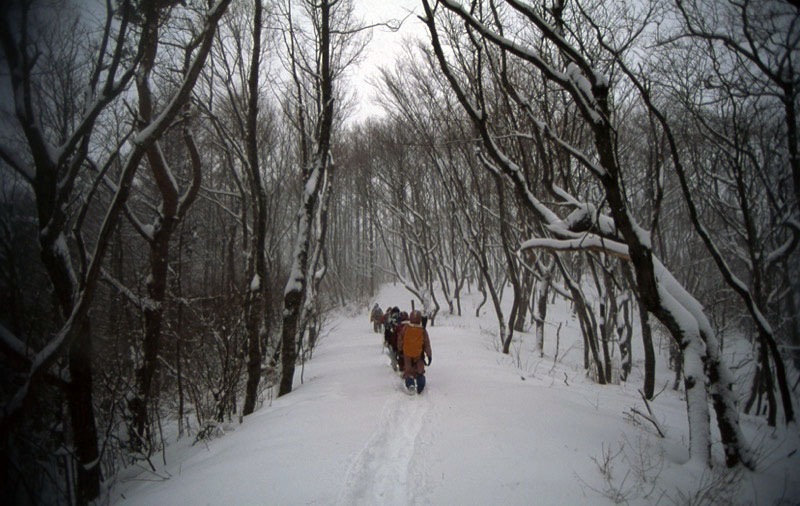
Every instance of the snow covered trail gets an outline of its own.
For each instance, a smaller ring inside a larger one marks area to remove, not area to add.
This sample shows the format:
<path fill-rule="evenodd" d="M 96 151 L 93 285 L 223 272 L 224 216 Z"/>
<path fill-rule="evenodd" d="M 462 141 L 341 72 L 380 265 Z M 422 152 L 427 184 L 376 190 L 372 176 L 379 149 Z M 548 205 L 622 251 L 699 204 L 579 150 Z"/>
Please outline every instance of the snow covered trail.
<path fill-rule="evenodd" d="M 366 307 L 333 315 L 312 360 L 306 364 L 303 384 L 297 373 L 293 392 L 257 409 L 241 423 L 226 423 L 224 436 L 192 446 L 191 438 L 171 439 L 163 466 L 161 454 L 152 459 L 157 471 L 128 468 L 109 492 L 109 503 L 145 505 L 379 505 L 500 504 L 507 505 L 614 504 L 612 497 L 630 504 L 683 503 L 678 494 L 704 487 L 710 478 L 687 467 L 685 405 L 678 394 L 667 389 L 651 404 L 668 437 L 664 440 L 625 419 L 624 413 L 641 402 L 636 391 L 642 384 L 638 365 L 629 384 L 600 387 L 584 376 L 579 326 L 565 305 L 548 309 L 548 318 L 562 325 L 560 360 L 554 364 L 554 338 L 550 334 L 543 360 L 528 348 L 518 361 L 497 351 L 495 319 L 466 313 L 463 317 L 441 315 L 429 329 L 433 360 L 426 373 L 427 384 L 423 395 L 408 396 L 382 348 L 383 336 L 372 331 Z M 746 476 L 739 503 L 772 503 L 783 497 L 800 497 L 800 448 L 795 437 L 781 446 L 789 456 L 770 469 L 770 475 Z M 378 301 L 404 301 L 408 295 L 389 285 Z M 533 336 L 521 333 L 514 349 L 532 346 Z M 622 488 L 621 495 L 610 489 L 603 473 Z M 604 456 L 612 456 L 603 472 Z M 658 378 L 671 377 L 665 369 Z M 477 304 L 477 293 L 468 304 Z"/>
<path fill-rule="evenodd" d="M 618 434 L 618 425 L 590 419 L 584 415 L 595 400 L 557 399 L 568 389 L 559 383 L 520 380 L 520 373 L 490 346 L 491 341 L 476 322 L 441 318 L 438 326 L 429 328 L 434 362 L 427 369 L 427 385 L 422 395 L 410 396 L 404 392 L 402 379 L 389 366 L 389 358 L 382 350 L 382 335 L 372 332 L 365 314 L 337 317 L 306 368 L 302 385 L 297 374 L 294 391 L 249 415 L 242 424 L 228 424 L 225 436 L 197 446 L 168 450 L 168 464 L 153 477 L 141 475 L 114 488 L 111 501 L 126 504 L 317 504 L 332 505 L 495 504 L 577 504 L 587 500 L 581 487 L 575 487 L 575 473 L 587 478 L 598 477 L 589 458 L 599 447 L 598 431 L 614 439 Z M 594 434 L 587 437 L 587 424 L 594 427 Z"/>
<path fill-rule="evenodd" d="M 336 503 L 342 505 L 365 504 L 421 504 L 425 491 L 427 461 L 423 451 L 431 442 L 430 414 L 431 403 L 426 394 L 411 399 L 399 389 L 385 401 L 378 426 L 349 467 L 344 487 Z"/>

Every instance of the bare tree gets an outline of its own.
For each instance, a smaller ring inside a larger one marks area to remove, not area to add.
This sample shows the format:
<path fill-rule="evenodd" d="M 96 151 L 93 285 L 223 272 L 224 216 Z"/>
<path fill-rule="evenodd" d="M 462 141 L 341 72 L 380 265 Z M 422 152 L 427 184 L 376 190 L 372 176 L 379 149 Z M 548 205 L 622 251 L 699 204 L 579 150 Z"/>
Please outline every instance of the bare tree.
<path fill-rule="evenodd" d="M 566 38 L 564 5 L 558 1 L 547 13 L 515 0 L 504 2 L 560 54 L 561 64 L 555 64 L 545 59 L 540 51 L 505 38 L 494 27 L 502 22 L 498 15 L 485 21 L 454 0 L 443 0 L 438 5 L 459 17 L 473 31 L 493 47 L 536 68 L 548 82 L 566 92 L 593 134 L 592 152 L 588 153 L 556 136 L 547 123 L 528 111 L 530 119 L 538 132 L 566 152 L 597 180 L 610 210 L 610 216 L 601 215 L 591 206 L 582 205 L 564 192 L 562 197 L 576 207 L 576 212 L 562 220 L 533 195 L 517 164 L 508 157 L 497 141 L 480 88 L 466 88 L 453 72 L 440 42 L 440 32 L 431 3 L 423 0 L 426 21 L 440 66 L 480 135 L 483 147 L 481 157 L 487 168 L 508 178 L 526 198 L 530 208 L 556 237 L 530 240 L 522 246 L 558 250 L 598 250 L 629 260 L 636 275 L 637 289 L 646 306 L 669 330 L 674 339 L 684 347 L 684 383 L 690 427 L 690 453 L 693 458 L 710 465 L 708 393 L 713 401 L 728 465 L 754 465 L 739 426 L 735 400 L 730 390 L 732 379 L 720 356 L 715 334 L 696 299 L 690 295 L 652 253 L 649 234 L 635 221 L 622 185 L 622 169 L 615 151 L 615 132 L 611 121 L 610 82 L 607 76 L 598 70 L 583 46 L 571 43 Z M 575 227 L 588 216 L 592 227 L 588 230 Z"/>
<path fill-rule="evenodd" d="M 197 48 L 187 72 L 168 105 L 148 121 L 138 121 L 135 131 L 122 138 L 131 140 L 128 150 L 115 149 L 102 163 L 91 159 L 89 153 L 98 119 L 106 108 L 126 90 L 140 61 L 155 42 L 145 28 L 139 36 L 134 58 L 129 60 L 129 34 L 135 14 L 129 3 L 124 2 L 116 12 L 108 3 L 103 34 L 97 44 L 88 79 L 82 85 L 86 102 L 80 107 L 64 107 L 64 111 L 74 113 L 60 134 L 43 129 L 42 110 L 47 105 L 38 100 L 35 69 L 40 60 L 35 54 L 34 21 L 30 17 L 30 4 L 25 3 L 18 9 L 19 21 L 13 29 L 4 15 L 0 38 L 14 89 L 16 119 L 25 139 L 29 161 L 18 157 L 7 146 L 0 149 L 4 161 L 32 186 L 37 204 L 41 256 L 54 290 L 63 322 L 53 338 L 38 350 L 30 350 L 18 337 L 3 332 L 3 348 L 18 354 L 26 363 L 26 370 L 14 394 L 5 406 L 1 422 L 3 434 L 20 421 L 29 396 L 51 367 L 63 354 L 67 354 L 71 379 L 67 386 L 67 399 L 77 460 L 77 503 L 84 504 L 98 496 L 100 483 L 98 442 L 92 400 L 91 340 L 87 316 L 99 278 L 102 261 L 140 161 L 152 144 L 163 134 L 182 108 L 203 65 L 218 21 L 229 0 L 221 0 L 209 9 L 197 39 Z M 121 167 L 112 198 L 104 204 L 106 213 L 101 225 L 92 233 L 93 247 L 89 248 L 84 239 L 86 213 L 106 172 L 119 158 Z M 102 168 L 86 190 L 77 183 L 89 165 Z M 68 205 L 77 199 L 81 204 L 75 214 Z M 148 23 L 158 23 L 158 17 L 148 16 Z M 118 25 L 112 21 L 115 15 L 122 16 Z"/>
<path fill-rule="evenodd" d="M 630 76 L 665 133 L 681 191 L 689 211 L 690 220 L 728 287 L 739 296 L 756 328 L 760 348 L 751 399 L 760 391 L 767 392 L 770 426 L 775 424 L 777 410 L 774 389 L 777 383 L 787 424 L 795 418 L 784 363 L 778 348 L 775 321 L 781 309 L 789 307 L 797 294 L 797 280 L 776 266 L 797 257 L 800 222 L 798 211 L 800 174 L 796 110 L 800 81 L 797 66 L 800 12 L 781 1 L 762 6 L 747 2 L 677 2 L 675 7 L 682 23 L 675 33 L 658 42 L 670 51 L 660 59 L 667 64 L 659 67 L 669 81 L 661 86 L 693 119 L 691 125 L 702 137 L 678 133 L 681 126 L 669 118 L 646 76 Z M 690 71 L 680 71 L 674 60 L 690 54 L 697 63 Z M 774 190 L 790 180 L 794 183 L 794 193 Z M 797 325 L 793 320 L 786 334 L 797 336 Z M 702 218 L 712 212 L 717 222 L 712 226 Z M 687 168 L 687 158 L 696 170 L 693 175 Z M 712 26 L 710 19 L 725 20 Z M 693 197 L 701 191 L 704 198 Z M 782 115 L 781 122 L 771 120 Z"/>
<path fill-rule="evenodd" d="M 181 159 L 176 157 L 170 160 L 157 140 L 152 143 L 145 155 L 160 200 L 150 224 L 145 225 L 129 206 L 126 215 L 149 246 L 149 272 L 146 279 L 147 301 L 141 305 L 145 323 L 143 346 L 143 363 L 137 374 L 137 396 L 130 402 L 133 418 L 132 445 L 137 448 L 144 447 L 151 451 L 151 432 L 147 409 L 151 404 L 159 357 L 162 350 L 162 332 L 165 310 L 171 239 L 197 197 L 202 179 L 202 166 L 198 149 L 188 124 L 190 112 L 186 111 L 184 120 L 183 139 L 191 166 L 191 180 L 185 191 L 181 192 L 175 173 L 175 164 Z M 138 118 L 145 126 L 153 121 L 156 98 L 153 93 L 153 75 L 157 60 L 161 25 L 167 13 L 168 5 L 153 3 L 151 7 L 143 12 L 143 35 L 149 42 L 141 62 L 136 84 L 138 96 Z M 188 73 L 192 49 L 203 39 L 190 40 L 186 48 L 183 73 Z"/>
<path fill-rule="evenodd" d="M 253 16 L 252 49 L 248 80 L 248 99 L 246 121 L 246 149 L 249 180 L 252 186 L 251 193 L 254 199 L 254 233 L 253 248 L 250 254 L 252 265 L 252 276 L 245 304 L 245 315 L 248 338 L 248 373 L 246 393 L 243 411 L 245 415 L 252 413 L 255 407 L 256 397 L 261 376 L 262 344 L 265 336 L 262 332 L 263 309 L 268 276 L 265 256 L 267 227 L 267 208 L 265 191 L 261 179 L 261 171 L 259 166 L 257 121 L 259 109 L 259 78 L 260 68 L 263 6 L 260 0 L 254 0 Z"/>
<path fill-rule="evenodd" d="M 291 16 L 291 5 L 288 10 L 291 68 L 296 90 L 298 131 L 301 137 L 301 160 L 303 175 L 303 188 L 292 258 L 292 266 L 284 294 L 284 307 L 281 342 L 281 356 L 282 368 L 279 395 L 284 395 L 292 391 L 298 344 L 303 334 L 303 312 L 307 310 L 306 305 L 314 306 L 313 289 L 319 282 L 325 271 L 319 269 L 326 228 L 326 212 L 333 167 L 330 150 L 335 109 L 334 98 L 334 70 L 331 65 L 331 10 L 337 2 L 323 1 L 319 4 L 309 5 L 317 37 L 316 42 L 317 66 L 312 68 L 316 76 L 314 81 L 317 117 L 313 130 L 313 137 L 309 137 L 305 125 L 308 120 L 304 104 L 307 97 L 299 74 L 302 62 L 298 58 L 294 23 Z"/>

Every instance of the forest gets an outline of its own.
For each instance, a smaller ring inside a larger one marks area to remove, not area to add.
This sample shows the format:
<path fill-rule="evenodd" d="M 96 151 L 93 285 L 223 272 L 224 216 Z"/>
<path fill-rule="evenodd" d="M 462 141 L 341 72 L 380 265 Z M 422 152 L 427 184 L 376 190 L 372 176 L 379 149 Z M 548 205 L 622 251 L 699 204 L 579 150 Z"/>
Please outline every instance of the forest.
<path fill-rule="evenodd" d="M 295 388 L 333 311 L 353 303 L 368 306 L 385 282 L 403 285 L 435 329 L 437 315 L 461 316 L 465 291 L 477 291 L 495 319 L 498 354 L 508 354 L 520 334 L 531 334 L 543 351 L 549 306 L 555 298 L 568 302 L 582 329 L 583 368 L 593 382 L 613 388 L 627 380 L 633 360 L 644 359 L 643 398 L 656 396 L 654 336 L 669 338 L 670 387 L 684 394 L 691 461 L 710 468 L 712 441 L 722 442 L 727 467 L 756 468 L 756 459 L 739 426 L 740 413 L 763 417 L 769 426 L 796 426 L 800 361 L 800 214 L 800 7 L 791 1 L 711 0 L 419 0 L 409 18 L 367 25 L 359 16 L 355 0 L 14 0 L 0 4 L 0 375 L 0 481 L 5 504 L 89 504 L 126 465 L 151 466 L 165 445 L 162 426 L 174 422 L 182 435 L 200 440 L 223 421 L 241 419 Z M 382 114 L 354 120 L 355 105 L 367 95 L 351 83 L 374 30 L 397 30 L 402 22 L 424 25 L 425 38 L 409 39 L 372 83 Z M 750 355 L 728 364 L 722 352 L 728 340 L 748 340 Z M 631 356 L 633 337 L 642 339 L 644 357 Z M 733 387 L 746 374 L 744 393 Z M 507 287 L 512 301 L 501 307 Z"/>

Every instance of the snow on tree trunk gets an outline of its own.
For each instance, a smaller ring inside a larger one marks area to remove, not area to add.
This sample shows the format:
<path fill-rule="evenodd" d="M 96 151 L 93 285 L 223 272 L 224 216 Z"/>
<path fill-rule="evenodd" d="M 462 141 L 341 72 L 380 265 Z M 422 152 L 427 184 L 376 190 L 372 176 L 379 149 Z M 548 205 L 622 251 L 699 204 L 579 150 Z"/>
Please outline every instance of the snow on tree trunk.
<path fill-rule="evenodd" d="M 308 252 L 310 245 L 310 236 L 311 216 L 316 198 L 316 189 L 310 192 L 308 186 L 303 197 L 304 201 L 298 217 L 297 237 L 295 243 L 292 268 L 284 294 L 284 305 L 281 347 L 281 355 L 282 371 L 278 395 L 281 396 L 291 392 L 292 388 L 294 371 L 297 354 L 298 328 L 300 314 L 302 307 L 307 280 L 305 274 L 308 262 Z M 318 169 L 315 168 L 312 172 L 312 178 Z"/>
<path fill-rule="evenodd" d="M 324 230 L 327 211 L 325 196 L 328 186 L 328 172 L 332 163 L 330 155 L 330 142 L 334 119 L 333 76 L 331 65 L 331 47 L 330 14 L 332 3 L 328 0 L 323 0 L 313 8 L 318 9 L 320 26 L 317 43 L 319 54 L 320 73 L 318 83 L 322 109 L 319 123 L 315 129 L 315 150 L 308 167 L 304 169 L 304 188 L 301 207 L 298 213 L 297 235 L 293 252 L 293 264 L 284 294 L 283 326 L 281 340 L 281 357 L 282 369 L 278 395 L 282 396 L 292 391 L 297 351 L 304 330 L 303 311 L 307 313 L 306 304 L 314 305 L 316 301 L 306 301 L 307 294 L 315 295 L 314 287 L 307 284 L 316 282 L 317 272 L 308 272 L 309 266 L 314 267 L 317 259 L 309 263 L 309 255 L 317 256 L 321 251 L 321 245 L 312 244 L 313 230 L 315 223 L 320 234 L 318 241 L 324 240 Z M 301 132 L 301 139 L 305 145 L 305 132 Z"/>
<path fill-rule="evenodd" d="M 707 360 L 706 347 L 700 337 L 700 330 L 696 321 L 688 311 L 660 286 L 659 289 L 663 309 L 660 318 L 669 327 L 682 350 L 682 368 L 684 372 L 684 384 L 689 424 L 689 439 L 690 459 L 710 467 L 710 422 L 708 404 L 708 398 L 705 380 L 705 364 Z"/>

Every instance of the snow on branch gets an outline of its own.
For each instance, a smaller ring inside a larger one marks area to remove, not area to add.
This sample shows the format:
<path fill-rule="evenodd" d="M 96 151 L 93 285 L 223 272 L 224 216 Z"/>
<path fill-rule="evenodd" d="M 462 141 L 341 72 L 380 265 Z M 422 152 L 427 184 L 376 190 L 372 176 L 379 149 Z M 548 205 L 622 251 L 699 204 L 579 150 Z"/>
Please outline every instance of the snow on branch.
<path fill-rule="evenodd" d="M 156 141 L 148 152 L 148 159 L 154 178 L 158 184 L 159 190 L 164 196 L 165 200 L 172 201 L 178 198 L 179 186 L 169 162 L 164 154 L 159 142 Z"/>
<path fill-rule="evenodd" d="M 561 221 L 570 232 L 582 232 L 594 230 L 604 237 L 617 237 L 617 230 L 614 220 L 606 215 L 600 213 L 594 204 L 589 203 L 575 202 L 572 204 L 577 208 Z"/>
<path fill-rule="evenodd" d="M 608 88 L 609 84 L 608 77 L 592 68 L 586 61 L 578 50 L 573 47 L 561 34 L 557 29 L 542 18 L 533 8 L 531 4 L 526 3 L 522 3 L 518 0 L 506 0 L 509 5 L 516 10 L 521 13 L 537 26 L 565 55 L 571 62 L 571 64 L 576 66 L 576 70 L 584 73 L 590 77 L 592 81 L 590 85 L 604 88 Z"/>
<path fill-rule="evenodd" d="M 478 20 L 461 5 L 454 0 L 441 0 L 442 4 L 448 9 L 454 12 L 473 28 L 497 46 L 532 64 L 537 68 L 549 79 L 555 82 L 569 92 L 585 117 L 595 124 L 600 124 L 604 122 L 603 116 L 598 108 L 590 85 L 584 86 L 583 81 L 577 80 L 574 72 L 566 74 L 558 70 L 543 59 L 538 54 L 491 30 L 483 23 Z M 560 37 L 552 28 L 546 25 L 537 25 L 549 39 L 557 42 Z M 607 80 L 603 80 L 599 73 L 591 72 L 590 74 L 596 80 L 598 85 L 605 82 L 607 87 Z M 575 61 L 584 61 L 573 48 L 574 57 Z M 588 68 L 588 64 L 584 62 L 582 65 Z"/>
<path fill-rule="evenodd" d="M 522 243 L 520 247 L 520 251 L 531 249 L 543 249 L 555 251 L 592 251 L 604 253 L 615 256 L 624 260 L 629 261 L 630 257 L 627 246 L 618 242 L 602 238 L 595 235 L 587 235 L 583 237 L 570 239 L 556 239 L 538 238 L 530 239 Z"/>
<path fill-rule="evenodd" d="M 572 205 L 580 205 L 579 201 L 565 190 L 559 186 L 554 183 L 552 183 L 550 189 L 552 192 L 566 202 Z"/>
<path fill-rule="evenodd" d="M 143 224 L 131 207 L 126 203 L 123 207 L 123 211 L 126 217 L 135 230 L 148 242 L 151 243 L 154 241 L 154 228 L 152 224 Z"/>
<path fill-rule="evenodd" d="M 101 269 L 101 279 L 114 288 L 121 294 L 125 296 L 131 303 L 142 310 L 156 311 L 161 304 L 147 297 L 140 297 L 104 269 Z"/>
<path fill-rule="evenodd" d="M 542 132 L 547 137 L 558 144 L 574 158 L 591 172 L 598 178 L 605 176 L 607 172 L 602 166 L 589 158 L 586 154 L 563 139 L 553 131 L 549 125 L 537 119 L 530 113 L 527 116 L 532 122 L 534 126 Z M 516 133 L 520 137 L 535 140 L 532 136 L 522 133 Z"/>
<path fill-rule="evenodd" d="M 518 187 L 524 189 L 526 198 L 532 205 L 533 209 L 542 220 L 547 224 L 555 224 L 561 221 L 558 216 L 536 198 L 526 183 Z M 498 158 L 506 165 L 511 173 L 512 178 L 518 179 L 524 183 L 521 176 L 522 172 L 520 167 L 505 155 L 494 142 L 491 138 L 490 140 L 493 150 Z M 480 159 L 488 169 L 495 173 L 509 175 L 507 171 L 504 171 L 481 150 L 478 155 Z"/>
<path fill-rule="evenodd" d="M 775 249 L 767 254 L 765 260 L 767 267 L 782 260 L 788 256 L 791 252 L 795 250 L 800 239 L 800 223 L 795 219 L 790 219 L 786 221 L 785 225 L 791 229 L 792 236 Z"/>

